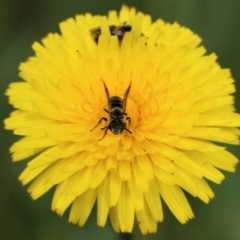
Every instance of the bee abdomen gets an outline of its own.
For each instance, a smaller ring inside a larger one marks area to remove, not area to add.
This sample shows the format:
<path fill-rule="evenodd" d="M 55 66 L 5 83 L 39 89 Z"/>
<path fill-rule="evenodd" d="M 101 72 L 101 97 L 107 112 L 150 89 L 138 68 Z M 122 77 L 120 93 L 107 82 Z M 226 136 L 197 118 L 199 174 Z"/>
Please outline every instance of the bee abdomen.
<path fill-rule="evenodd" d="M 117 96 L 114 96 L 110 98 L 110 103 L 111 109 L 113 109 L 117 108 L 122 109 L 123 105 L 123 102 L 121 98 Z"/>

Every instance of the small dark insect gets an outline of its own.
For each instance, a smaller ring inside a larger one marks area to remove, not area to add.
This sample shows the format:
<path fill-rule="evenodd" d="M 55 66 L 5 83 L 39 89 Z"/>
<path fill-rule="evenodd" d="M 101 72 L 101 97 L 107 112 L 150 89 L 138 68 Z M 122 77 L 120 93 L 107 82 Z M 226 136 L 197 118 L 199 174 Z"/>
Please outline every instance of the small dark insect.
<path fill-rule="evenodd" d="M 115 35 L 117 36 L 119 41 L 120 41 L 120 43 L 123 38 L 126 32 L 127 32 L 131 31 L 132 27 L 129 25 L 125 25 L 119 26 L 111 25 L 110 27 L 109 25 L 109 30 L 111 35 L 113 36 Z M 101 34 L 101 30 L 98 26 L 98 28 L 95 28 L 90 31 L 93 38 L 96 43 L 98 43 L 99 37 Z"/>
<path fill-rule="evenodd" d="M 108 103 L 108 109 L 102 109 L 109 114 L 109 118 L 102 117 L 97 124 L 91 131 L 92 131 L 100 124 L 101 124 L 102 120 L 109 122 L 108 126 L 101 128 L 101 130 L 105 130 L 103 137 L 99 140 L 103 140 L 106 135 L 108 130 L 110 130 L 113 134 L 118 135 L 124 130 L 125 130 L 130 133 L 133 133 L 126 127 L 126 123 L 128 120 L 128 124 L 129 126 L 131 122 L 131 118 L 127 116 L 127 113 L 125 112 L 126 108 L 127 100 L 129 92 L 131 87 L 131 82 L 129 85 L 126 91 L 125 91 L 123 99 L 117 96 L 112 96 L 111 98 L 107 87 L 104 81 L 103 81 Z"/>

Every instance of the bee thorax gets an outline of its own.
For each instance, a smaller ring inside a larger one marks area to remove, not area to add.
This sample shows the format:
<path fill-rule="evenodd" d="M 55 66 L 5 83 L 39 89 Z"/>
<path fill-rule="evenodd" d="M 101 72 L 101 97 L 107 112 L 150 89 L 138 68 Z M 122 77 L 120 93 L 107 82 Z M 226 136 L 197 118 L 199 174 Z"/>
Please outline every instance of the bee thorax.
<path fill-rule="evenodd" d="M 123 112 L 123 111 L 119 109 L 113 109 L 115 110 L 111 112 L 109 118 L 110 116 L 110 121 L 118 119 L 119 120 L 123 120 L 123 115 L 124 117 Z"/>

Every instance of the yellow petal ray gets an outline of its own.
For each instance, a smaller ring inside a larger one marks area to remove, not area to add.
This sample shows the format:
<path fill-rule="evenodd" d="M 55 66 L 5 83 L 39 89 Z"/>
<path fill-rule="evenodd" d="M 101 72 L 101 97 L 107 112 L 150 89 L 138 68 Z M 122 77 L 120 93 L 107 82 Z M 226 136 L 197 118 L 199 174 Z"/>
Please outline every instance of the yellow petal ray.
<path fill-rule="evenodd" d="M 135 210 L 133 202 L 130 196 L 129 190 L 125 181 L 124 183 L 123 181 L 122 188 L 117 205 L 116 206 L 117 210 L 116 212 L 118 216 L 119 223 L 119 227 L 122 233 L 123 232 L 132 232 L 134 220 L 134 212 Z"/>
<path fill-rule="evenodd" d="M 166 172 L 166 171 L 157 166 L 158 165 L 153 164 L 153 173 L 155 177 L 161 181 L 166 184 L 171 185 L 177 184 L 176 181 L 173 176 L 173 173 Z"/>
<path fill-rule="evenodd" d="M 236 169 L 235 170 L 236 165 L 239 161 L 234 155 L 227 151 L 222 151 L 211 155 L 205 154 L 203 156 L 204 158 L 208 158 L 208 162 L 216 167 L 230 172 L 234 172 Z M 226 160 L 227 158 L 227 162 Z M 209 158 L 210 157 L 212 158 Z"/>
<path fill-rule="evenodd" d="M 80 32 L 81 31 L 84 36 L 88 36 L 90 34 L 87 34 L 86 30 L 82 27 L 82 29 L 80 30 L 79 26 L 78 26 L 73 18 L 71 18 L 66 21 L 65 21 L 60 24 L 60 28 L 63 36 L 66 43 L 66 46 L 71 46 L 76 49 L 79 49 L 82 53 L 82 51 L 86 52 L 91 42 L 93 46 L 93 44 L 91 40 L 89 44 L 86 44 L 86 41 L 83 40 L 86 38 L 81 37 Z M 81 25 L 83 26 L 85 25 Z"/>
<path fill-rule="evenodd" d="M 109 194 L 110 192 L 109 201 L 109 206 L 112 207 L 116 205 L 117 203 L 122 190 L 122 180 L 117 173 L 115 173 L 111 172 L 110 174 L 109 172 L 110 177 L 109 186 Z"/>
<path fill-rule="evenodd" d="M 86 192 L 76 198 L 73 203 L 71 207 L 69 218 L 69 222 L 77 224 L 80 226 L 83 226 L 87 220 L 91 212 L 93 207 L 96 200 L 96 195 L 97 197 L 96 191 L 92 189 L 88 189 Z"/>
<path fill-rule="evenodd" d="M 57 212 L 60 215 L 62 215 L 66 209 L 76 198 L 78 196 L 85 192 L 88 188 L 89 187 L 89 183 L 92 177 L 92 168 L 85 168 L 73 174 L 72 176 L 58 184 L 55 192 L 54 195 L 52 203 L 52 210 Z"/>
<path fill-rule="evenodd" d="M 163 211 L 160 197 L 156 180 L 155 179 L 151 181 L 150 184 L 149 192 L 145 193 L 144 192 L 144 197 L 146 204 L 147 205 L 148 205 L 149 212 L 150 212 L 155 221 L 159 222 L 163 221 Z"/>
<path fill-rule="evenodd" d="M 95 158 L 99 159 L 103 159 L 107 157 L 107 155 L 102 151 L 100 150 L 102 149 L 99 149 L 95 151 L 94 156 Z"/>
<path fill-rule="evenodd" d="M 111 222 L 112 226 L 114 230 L 114 231 L 119 232 L 120 232 L 120 225 L 118 215 L 117 208 L 115 207 L 113 207 L 109 209 L 109 218 Z"/>
<path fill-rule="evenodd" d="M 78 144 L 77 146 L 73 146 L 75 145 L 70 143 L 65 143 L 65 144 L 53 146 L 54 147 L 49 148 L 40 154 L 36 157 L 30 162 L 28 164 L 29 168 L 33 169 L 36 168 L 40 167 L 46 164 L 48 165 L 53 163 L 59 159 L 62 158 L 70 157 L 74 155 L 80 151 L 76 151 L 78 147 Z"/>
<path fill-rule="evenodd" d="M 224 175 L 201 156 L 201 154 L 199 154 L 194 151 L 190 151 L 185 153 L 191 158 L 194 159 L 195 162 L 198 163 L 199 167 L 201 168 L 203 172 L 203 176 L 208 179 L 214 182 L 219 184 L 224 179 Z"/>
<path fill-rule="evenodd" d="M 194 217 L 194 215 L 190 206 L 185 196 L 180 187 L 176 185 L 174 186 L 169 186 L 165 184 L 164 184 L 160 181 L 158 181 L 158 184 L 161 197 L 163 198 L 169 208 L 175 216 L 180 222 L 184 224 L 185 223 L 190 219 Z"/>
<path fill-rule="evenodd" d="M 169 159 L 163 155 L 158 153 L 154 154 L 149 154 L 148 156 L 151 160 L 153 163 L 154 164 L 163 170 L 167 172 L 172 173 L 176 171 L 177 170 L 177 166 Z"/>
<path fill-rule="evenodd" d="M 19 68 L 20 72 L 19 74 L 23 79 L 29 83 L 33 79 L 32 76 L 38 77 L 38 69 L 37 69 L 32 66 L 37 66 L 35 65 L 38 60 L 36 56 L 30 56 L 27 61 L 23 63 L 24 62 L 20 63 Z"/>
<path fill-rule="evenodd" d="M 20 127 L 15 130 L 14 129 L 14 134 L 22 136 L 31 136 L 35 135 L 33 136 L 40 138 L 45 136 L 46 135 L 46 131 L 41 127 L 43 126 L 35 126 L 35 129 L 31 128 L 30 130 L 29 127 Z"/>
<path fill-rule="evenodd" d="M 150 160 L 147 155 L 145 156 L 140 156 L 135 159 L 135 163 L 134 164 L 138 165 L 140 169 L 146 177 L 148 180 L 149 181 L 153 179 L 153 172 L 152 165 L 150 161 Z"/>
<path fill-rule="evenodd" d="M 137 143 L 133 145 L 133 149 L 136 155 L 145 155 L 146 153 L 143 148 L 142 148 L 138 142 Z"/>
<path fill-rule="evenodd" d="M 135 179 L 133 178 L 132 180 L 127 182 L 129 190 L 130 195 L 134 204 L 136 211 L 143 210 L 144 206 L 144 201 L 143 194 L 139 189 L 137 184 L 136 183 Z"/>
<path fill-rule="evenodd" d="M 203 56 L 206 51 L 204 47 L 199 47 L 190 52 L 185 56 L 185 59 L 190 62 L 191 61 L 195 61 L 201 57 L 202 56 Z"/>
<path fill-rule="evenodd" d="M 4 120 L 5 125 L 5 129 L 16 129 L 20 127 L 26 127 L 30 125 L 35 125 L 37 121 L 37 115 L 34 113 L 30 112 L 26 112 L 19 110 L 14 110 L 10 115 L 10 117 Z"/>
<path fill-rule="evenodd" d="M 48 137 L 57 141 L 62 142 L 72 140 L 71 135 L 64 126 L 63 124 L 56 122 L 51 122 L 49 121 L 44 123 L 45 132 Z"/>
<path fill-rule="evenodd" d="M 32 87 L 42 95 L 46 97 L 47 101 L 41 101 L 41 103 L 43 103 L 45 102 L 49 104 L 54 104 L 56 105 L 60 104 L 64 104 L 63 99 L 61 98 L 63 93 L 60 90 L 58 86 L 60 82 L 60 80 L 56 81 L 58 82 L 53 81 L 41 80 L 43 81 L 36 80 L 32 80 L 31 83 Z M 35 103 L 36 101 L 32 102 Z M 66 101 L 65 104 L 67 104 Z M 38 100 L 37 102 L 39 102 Z"/>
<path fill-rule="evenodd" d="M 240 126 L 240 115 L 236 113 L 222 112 L 224 111 L 220 112 L 219 110 L 215 111 L 210 111 L 205 113 L 201 115 L 199 119 L 195 124 L 199 126 L 217 126 L 224 127 L 222 126 L 231 127 L 236 127 Z"/>
<path fill-rule="evenodd" d="M 134 18 L 136 13 L 136 10 L 133 8 L 129 8 L 128 6 L 124 5 L 121 8 L 121 9 L 119 13 L 119 22 L 124 22 L 122 23 L 132 21 L 132 18 Z"/>
<path fill-rule="evenodd" d="M 128 136 L 124 135 L 121 139 L 121 141 L 123 145 L 123 150 L 128 150 L 132 148 L 133 142 L 132 138 L 131 138 Z"/>
<path fill-rule="evenodd" d="M 101 185 L 100 185 L 98 189 L 97 202 L 97 222 L 98 226 L 104 226 L 106 223 L 110 208 L 109 207 L 110 199 L 110 195 L 109 188 L 110 178 L 109 173 L 105 178 Z"/>
<path fill-rule="evenodd" d="M 178 166 L 191 173 L 199 177 L 202 177 L 202 170 L 198 168 L 198 166 L 189 158 L 182 152 L 177 150 L 177 149 L 172 148 L 165 145 L 161 145 L 160 152 L 162 154 L 171 160 Z"/>
<path fill-rule="evenodd" d="M 35 148 L 45 148 L 53 146 L 57 144 L 58 143 L 54 140 L 46 137 L 42 137 L 38 138 L 33 136 L 32 137 L 28 136 L 30 137 L 25 137 L 21 139 L 10 148 L 10 151 L 13 152 L 21 151 L 22 149 Z"/>
<path fill-rule="evenodd" d="M 20 174 L 19 179 L 22 183 L 24 185 L 25 185 L 31 181 L 37 176 L 45 170 L 50 164 L 46 164 L 42 166 L 37 168 L 32 169 L 28 167 Z"/>
<path fill-rule="evenodd" d="M 131 163 L 131 167 L 133 176 L 137 185 L 139 190 L 144 193 L 144 192 L 148 192 L 149 190 L 149 181 L 144 173 L 141 169 L 138 164 Z"/>
<path fill-rule="evenodd" d="M 201 152 L 197 151 L 191 152 L 186 152 L 186 154 L 192 156 L 192 158 L 200 159 L 199 160 L 199 161 L 203 161 L 212 165 L 220 169 L 221 169 L 232 172 L 233 171 L 235 171 L 235 166 L 239 161 L 234 155 L 225 150 L 220 150 L 222 151 L 214 152 Z M 227 162 L 226 160 L 227 158 Z"/>
<path fill-rule="evenodd" d="M 76 18 L 76 22 L 81 31 L 78 31 L 78 39 L 80 44 L 79 51 L 80 53 L 84 53 L 87 51 L 89 54 L 90 55 L 91 53 L 95 53 L 96 47 L 96 45 L 92 38 L 92 37 L 89 33 L 90 29 L 92 29 L 99 26 L 99 25 L 97 26 L 95 25 L 91 27 L 89 23 L 88 24 L 85 18 L 81 15 L 77 15 Z M 86 18 L 91 19 L 87 17 L 91 15 L 89 14 L 85 14 Z M 85 37 L 83 39 L 83 33 Z"/>
<path fill-rule="evenodd" d="M 111 208 L 110 209 L 109 214 L 110 220 L 115 231 L 117 232 L 121 231 L 122 232 L 131 232 L 133 227 L 134 219 L 134 206 L 131 198 L 130 197 L 126 183 L 124 183 L 123 186 L 119 200 L 116 206 Z"/>
<path fill-rule="evenodd" d="M 111 27 L 111 25 L 115 25 L 115 26 L 119 24 L 118 16 L 116 11 L 110 10 L 108 13 L 108 23 Z"/>
<path fill-rule="evenodd" d="M 36 154 L 40 154 L 39 153 L 46 148 L 37 148 L 35 149 L 22 149 L 16 152 L 12 153 L 12 159 L 14 162 L 23 160 L 28 157 L 32 156 Z"/>
<path fill-rule="evenodd" d="M 149 209 L 147 204 L 145 204 L 144 210 L 136 211 L 136 216 L 139 227 L 143 235 L 144 234 L 151 233 L 155 233 L 157 230 L 157 223 L 153 217 L 152 216 Z"/>
<path fill-rule="evenodd" d="M 107 158 L 106 165 L 106 169 L 112 172 L 117 172 L 118 168 L 118 162 L 116 158 L 112 156 L 110 156 Z"/>
<path fill-rule="evenodd" d="M 196 185 L 191 175 L 184 171 L 185 170 L 179 169 L 173 175 L 175 182 L 177 182 L 179 186 L 188 192 L 193 196 L 197 196 L 198 190 Z"/>
<path fill-rule="evenodd" d="M 103 181 L 106 177 L 108 173 L 108 172 L 105 166 L 106 164 L 107 163 L 103 160 L 99 161 L 93 168 L 93 175 L 94 177 L 90 180 L 89 187 L 93 189 L 94 189 L 100 186 Z"/>
<path fill-rule="evenodd" d="M 26 111 L 34 111 L 34 109 L 32 107 L 31 100 L 40 101 L 47 101 L 49 100 L 38 92 L 33 90 L 30 85 L 24 82 L 14 82 L 9 85 L 9 89 L 7 90 L 5 94 L 10 97 L 10 102 L 16 107 L 14 108 L 19 108 Z M 29 106 L 27 107 L 23 108 L 19 107 L 22 106 L 22 105 Z"/>
<path fill-rule="evenodd" d="M 198 128 L 194 128 L 186 133 L 186 136 L 200 139 L 204 139 L 214 141 L 222 142 L 232 144 L 239 144 L 239 141 L 238 136 L 237 136 L 233 133 L 227 132 L 229 131 L 225 131 L 221 128 L 205 127 L 196 127 Z"/>
<path fill-rule="evenodd" d="M 44 175 L 40 175 L 39 177 L 35 179 L 33 183 L 32 183 L 28 189 L 28 191 L 31 195 L 31 196 L 34 200 L 38 198 L 48 191 L 53 185 L 53 184 L 46 181 L 45 182 L 45 177 Z M 42 168 L 40 168 L 39 171 L 36 171 L 35 169 L 34 173 L 38 175 L 41 173 L 42 173 Z M 22 178 L 20 175 L 20 180 L 21 180 L 24 181 L 24 179 L 22 180 Z M 27 183 L 23 182 L 24 185 Z"/>
<path fill-rule="evenodd" d="M 144 15 L 140 12 L 138 12 L 135 17 L 132 24 L 132 30 L 134 43 L 136 41 L 142 41 L 144 38 L 144 43 L 145 41 L 145 37 L 141 36 L 142 34 L 142 27 L 143 17 Z M 137 44 L 136 45 L 137 47 Z"/>
<path fill-rule="evenodd" d="M 129 55 L 131 54 L 132 42 L 132 38 L 133 38 L 132 34 L 126 34 L 123 39 L 122 42 L 121 46 L 121 50 L 120 55 L 121 65 L 123 65 L 122 63 L 126 62 L 127 60 L 129 63 Z M 129 69 L 130 71 L 130 68 Z"/>
<path fill-rule="evenodd" d="M 194 150 L 199 149 L 201 151 L 215 151 L 221 149 L 221 147 L 217 146 L 216 145 L 206 141 L 202 140 L 197 140 L 193 138 L 185 138 L 181 137 L 174 143 L 176 148 L 190 150 Z"/>
<path fill-rule="evenodd" d="M 64 121 L 63 115 L 59 112 L 59 107 L 51 103 L 35 102 L 33 104 L 34 108 L 38 111 L 44 116 L 51 119 L 56 120 Z"/>
<path fill-rule="evenodd" d="M 132 174 L 131 163 L 127 161 L 119 161 L 118 164 L 118 172 L 120 177 L 123 181 L 127 181 L 132 179 Z"/>
<path fill-rule="evenodd" d="M 149 140 L 151 141 L 144 139 L 146 140 L 144 140 L 140 142 L 139 143 L 142 148 L 143 150 L 144 148 L 144 151 L 149 153 L 152 154 L 157 152 L 158 150 L 158 146 L 154 145 L 153 141 Z"/>
<path fill-rule="evenodd" d="M 38 81 L 39 79 L 43 80 L 43 82 L 43 83 L 47 83 L 44 80 L 49 79 L 48 84 L 51 82 L 49 81 L 57 83 L 59 77 L 63 77 L 62 76 L 60 71 L 58 71 L 57 66 L 61 66 L 63 70 L 67 70 L 66 62 L 66 56 L 64 51 L 62 51 L 58 52 L 58 56 L 53 53 L 40 44 L 35 42 L 32 46 L 32 47 L 36 53 L 37 57 L 42 60 L 37 62 L 38 73 L 38 77 L 32 79 L 32 81 Z M 58 45 L 62 45 L 61 41 Z M 49 36 L 51 40 L 51 33 Z"/>
<path fill-rule="evenodd" d="M 123 160 L 130 161 L 130 163 L 133 159 L 135 155 L 134 153 L 131 149 L 127 150 L 121 149 L 120 145 L 116 153 L 116 156 L 119 161 L 125 161 Z"/>
<path fill-rule="evenodd" d="M 221 128 L 222 130 L 235 135 L 239 137 L 240 137 L 240 129 L 238 128 L 224 127 Z"/>
<path fill-rule="evenodd" d="M 116 153 L 119 147 L 119 143 L 117 140 L 117 142 L 107 145 L 106 150 L 106 154 L 111 155 L 109 156 L 116 155 Z"/>
<path fill-rule="evenodd" d="M 149 28 L 153 27 L 151 26 L 152 24 L 152 20 L 150 15 L 145 15 L 143 16 L 142 25 L 142 31 L 143 33 L 149 30 Z"/>
<path fill-rule="evenodd" d="M 120 52 L 118 39 L 116 36 L 110 39 L 109 48 L 109 55 L 111 56 L 109 56 L 113 61 L 113 65 L 111 69 L 111 70 L 115 70 L 116 73 L 116 70 L 120 68 Z M 109 62 L 110 64 L 110 61 Z"/>
<path fill-rule="evenodd" d="M 23 111 L 34 111 L 34 109 L 33 105 L 31 101 L 30 102 L 28 98 L 27 100 L 23 98 L 20 98 L 22 99 L 10 97 L 9 103 L 13 105 L 14 107 L 15 108 L 16 108 Z M 14 92 L 10 94 L 15 94 Z"/>
<path fill-rule="evenodd" d="M 202 179 L 194 177 L 192 178 L 197 186 L 198 191 L 197 196 L 199 198 L 204 202 L 207 203 L 214 197 L 214 194 L 212 190 L 208 184 L 205 180 L 205 179 L 202 178 Z"/>
<path fill-rule="evenodd" d="M 46 165 L 35 168 L 28 167 L 24 171 L 20 176 L 20 180 L 25 184 L 27 183 L 38 175 L 39 175 L 34 181 L 31 185 L 29 189 L 29 192 L 31 192 L 33 198 L 35 199 L 42 195 L 47 190 L 56 184 L 57 184 L 63 181 L 69 177 L 74 173 L 84 168 L 85 167 L 79 160 L 81 159 L 81 155 L 76 155 L 69 158 L 64 158 L 57 161 L 51 165 Z"/>

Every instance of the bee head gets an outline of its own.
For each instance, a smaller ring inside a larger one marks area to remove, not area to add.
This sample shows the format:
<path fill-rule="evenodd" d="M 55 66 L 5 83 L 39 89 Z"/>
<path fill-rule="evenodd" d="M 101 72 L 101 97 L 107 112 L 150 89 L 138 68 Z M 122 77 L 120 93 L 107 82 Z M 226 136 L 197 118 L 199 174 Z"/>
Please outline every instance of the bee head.
<path fill-rule="evenodd" d="M 109 124 L 109 128 L 112 133 L 116 135 L 120 134 L 124 129 L 124 123 L 121 121 L 117 119 L 115 120 L 114 120 Z"/>

